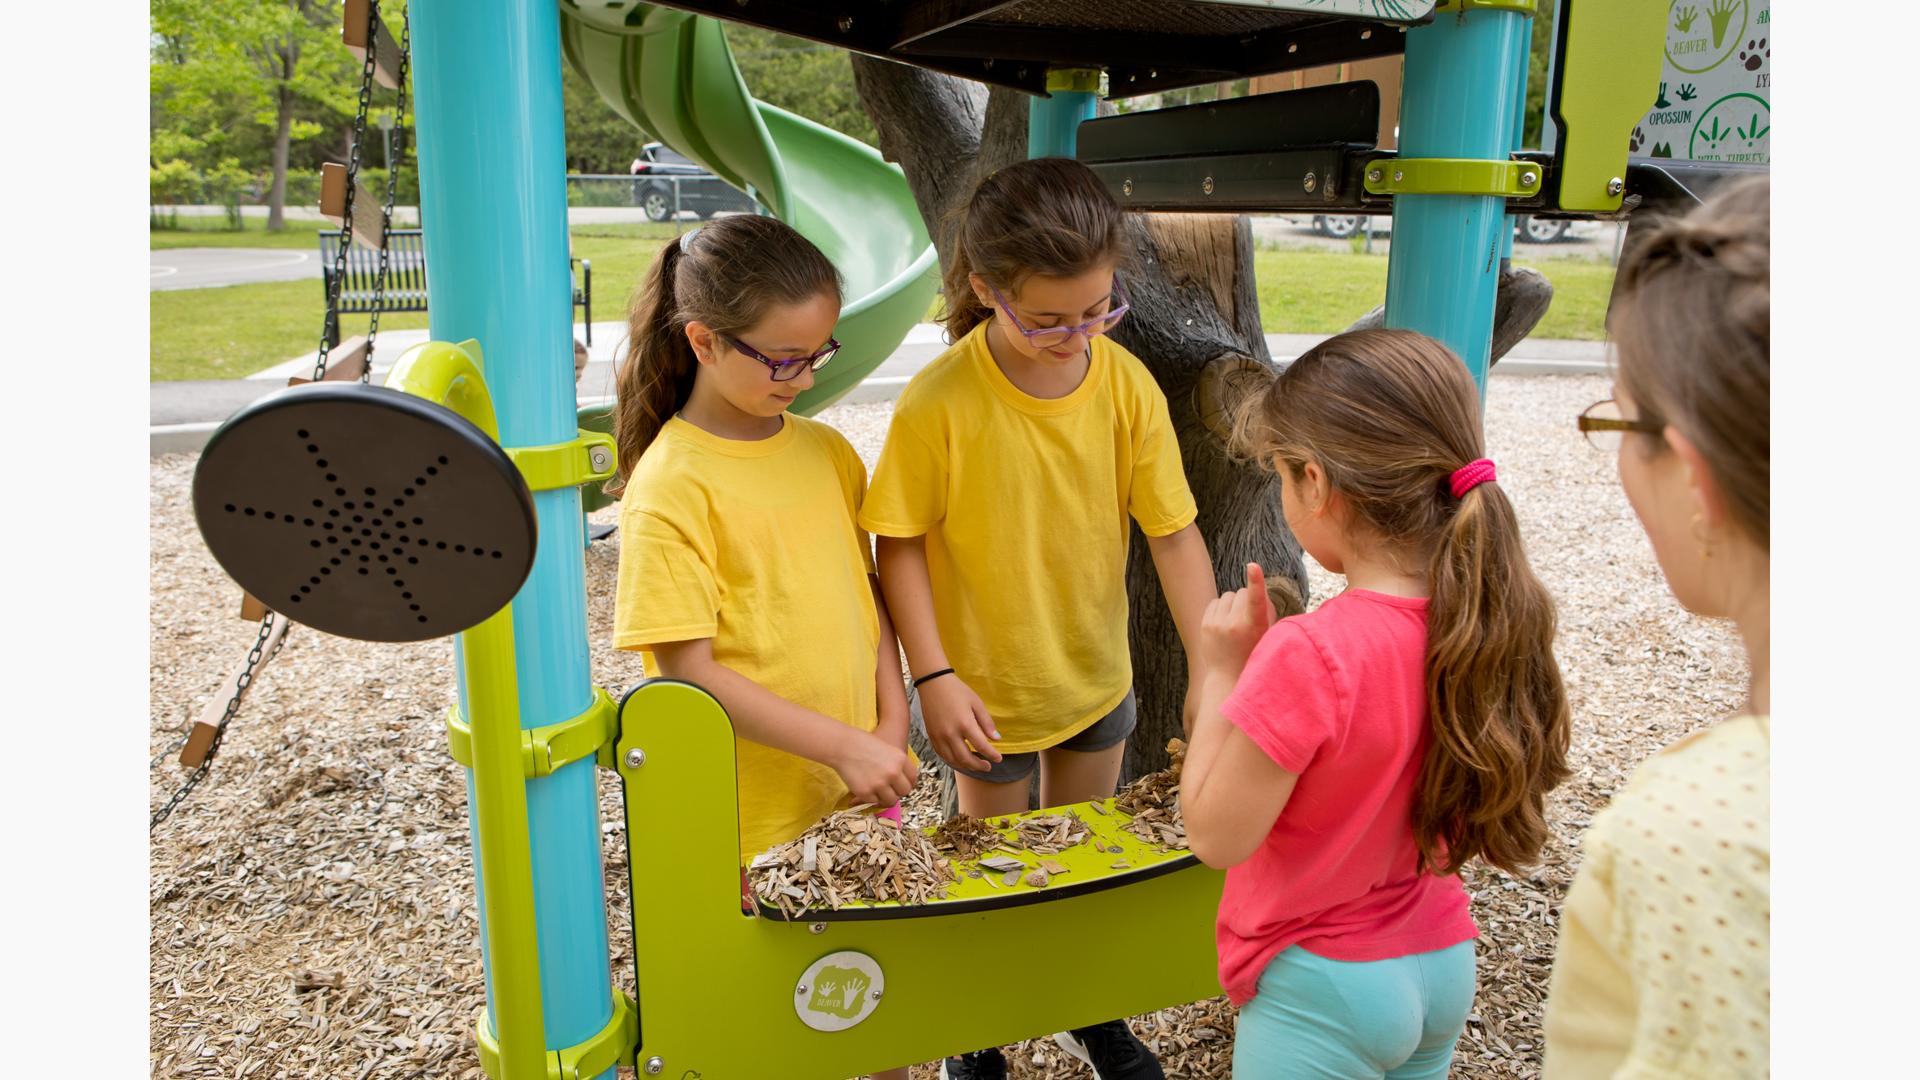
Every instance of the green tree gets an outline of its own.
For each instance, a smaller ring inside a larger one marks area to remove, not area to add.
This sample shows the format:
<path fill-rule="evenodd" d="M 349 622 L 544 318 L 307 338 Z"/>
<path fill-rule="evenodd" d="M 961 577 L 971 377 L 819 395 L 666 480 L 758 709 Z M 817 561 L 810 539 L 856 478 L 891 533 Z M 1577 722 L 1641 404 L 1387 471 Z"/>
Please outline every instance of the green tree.
<path fill-rule="evenodd" d="M 568 65 L 563 65 L 563 90 L 567 169 L 571 173 L 602 174 L 627 174 L 630 163 L 650 136 L 640 131 L 612 108 Z"/>
<path fill-rule="evenodd" d="M 1533 20 L 1522 145 L 1528 148 L 1539 148 L 1542 135 L 1546 97 L 1550 88 L 1548 83 L 1549 65 L 1554 46 L 1554 21 L 1558 5 L 1554 3 L 1547 3 Z"/>
<path fill-rule="evenodd" d="M 156 162 L 179 157 L 211 168 L 228 159 L 253 168 L 265 160 L 271 170 L 268 229 L 283 228 L 287 171 L 293 145 L 336 129 L 342 117 L 354 114 L 361 66 L 339 42 L 343 5 L 337 0 L 149 0 L 152 29 L 150 68 L 153 119 L 150 152 Z M 393 2 L 384 16 L 394 25 L 403 5 Z"/>
<path fill-rule="evenodd" d="M 759 99 L 843 133 L 872 146 L 878 138 L 872 121 L 859 101 L 847 51 L 758 28 L 727 23 L 725 33 L 748 90 Z"/>

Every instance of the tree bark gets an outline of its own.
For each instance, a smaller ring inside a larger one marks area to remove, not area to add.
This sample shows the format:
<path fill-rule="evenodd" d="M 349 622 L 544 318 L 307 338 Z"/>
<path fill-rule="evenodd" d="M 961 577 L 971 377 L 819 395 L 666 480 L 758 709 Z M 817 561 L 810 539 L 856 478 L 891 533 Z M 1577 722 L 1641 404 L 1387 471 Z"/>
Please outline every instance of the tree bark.
<path fill-rule="evenodd" d="M 287 174 L 290 150 L 290 134 L 293 106 L 293 95 L 289 86 L 283 83 L 276 91 L 277 103 L 276 131 L 271 155 L 272 179 L 268 197 L 267 231 L 276 233 L 284 228 L 284 212 Z"/>
<path fill-rule="evenodd" d="M 1185 467 L 1199 510 L 1198 524 L 1210 547 L 1219 584 L 1239 586 L 1248 561 L 1260 562 L 1271 577 L 1293 582 L 1300 598 L 1306 595 L 1305 573 L 1297 543 L 1280 517 L 1274 478 L 1228 454 L 1220 415 L 1273 377 L 1259 316 L 1250 225 L 1243 215 L 1130 215 L 1128 226 L 1133 265 L 1121 270 L 1133 310 L 1116 330 L 1114 339 L 1141 358 L 1166 394 Z M 980 176 L 1026 157 L 1028 98 L 1020 93 L 855 54 L 852 67 L 863 105 L 877 128 L 882 155 L 901 166 L 943 261 L 950 254 L 946 215 L 968 195 Z M 1186 659 L 1145 543 L 1136 526 L 1127 563 L 1131 647 L 1140 722 L 1129 744 L 1124 780 L 1165 766 L 1167 739 L 1180 735 L 1186 680 Z"/>

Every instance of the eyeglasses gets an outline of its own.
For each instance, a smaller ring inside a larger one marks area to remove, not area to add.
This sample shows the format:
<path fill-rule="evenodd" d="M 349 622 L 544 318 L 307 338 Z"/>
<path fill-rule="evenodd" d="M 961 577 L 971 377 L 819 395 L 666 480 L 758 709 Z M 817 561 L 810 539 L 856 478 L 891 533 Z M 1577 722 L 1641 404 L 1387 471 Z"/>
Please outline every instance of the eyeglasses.
<path fill-rule="evenodd" d="M 1018 319 L 1007 300 L 995 289 L 990 286 L 990 291 L 1017 330 L 1036 348 L 1051 349 L 1063 344 L 1077 334 L 1089 338 L 1108 332 L 1131 307 L 1116 281 L 1110 304 L 1117 299 L 1119 303 L 1097 318 L 1075 326 L 1060 326 L 1029 330 Z"/>
<path fill-rule="evenodd" d="M 790 381 L 798 376 L 802 370 L 818 371 L 828 363 L 841 348 L 841 343 L 831 337 L 822 349 L 807 356 L 783 360 L 770 358 L 735 338 L 722 333 L 721 338 L 741 353 L 767 366 L 772 380 L 778 382 Z"/>
<path fill-rule="evenodd" d="M 1608 452 L 1617 451 L 1622 444 L 1624 432 L 1635 432 L 1657 436 L 1663 434 L 1666 427 L 1665 422 L 1650 418 L 1630 419 L 1622 416 L 1618 403 L 1612 399 L 1605 399 L 1590 406 L 1578 417 L 1577 426 L 1595 448 Z"/>

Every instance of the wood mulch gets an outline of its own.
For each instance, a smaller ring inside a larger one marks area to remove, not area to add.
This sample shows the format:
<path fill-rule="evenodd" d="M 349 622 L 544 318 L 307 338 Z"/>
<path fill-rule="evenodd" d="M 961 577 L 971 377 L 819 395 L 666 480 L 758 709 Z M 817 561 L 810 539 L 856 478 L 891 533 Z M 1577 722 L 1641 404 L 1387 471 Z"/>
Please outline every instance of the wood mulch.
<path fill-rule="evenodd" d="M 150 1052 L 153 1077 L 478 1080 L 472 1029 L 483 995 L 463 771 L 448 758 L 443 716 L 453 697 L 453 656 L 447 642 L 371 646 L 296 627 L 251 694 L 206 782 L 153 834 L 150 852 Z M 1578 859 L 1578 835 L 1637 764 L 1657 748 L 1738 710 L 1747 671 L 1731 629 L 1686 615 L 1669 594 L 1615 479 L 1612 458 L 1589 449 L 1572 429 L 1573 416 L 1609 391 L 1604 377 L 1512 378 L 1493 381 L 1486 426 L 1502 485 L 1517 505 L 1533 564 L 1560 601 L 1559 653 L 1576 714 L 1571 778 L 1550 800 L 1554 834 L 1538 871 L 1518 878 L 1475 867 L 1465 877 L 1480 928 L 1478 998 L 1454 1063 L 1454 1077 L 1537 1077 L 1542 1011 L 1559 907 Z M 236 618 L 240 595 L 214 564 L 195 534 L 188 496 L 193 456 L 159 458 L 151 467 L 150 756 L 167 748 L 244 654 L 256 628 Z M 1225 1077 L 1232 1044 L 1233 1011 L 1218 998 L 1133 1019 L 1136 1032 L 1160 1053 L 1171 1077 Z M 609 647 L 617 537 L 586 551 L 588 642 L 595 682 L 617 693 L 641 677 L 638 660 Z M 625 851 L 617 784 L 601 773 L 602 829 L 614 983 L 633 991 Z M 1007 1048 L 1014 1078 L 1086 1077 L 1089 1073 L 1045 1038 Z M 885 404 L 835 407 L 821 417 L 844 430 L 871 465 L 891 410 Z M 935 797 L 918 790 L 906 806 L 910 826 L 937 823 Z M 158 805 L 181 779 L 173 764 L 153 771 L 149 805 Z M 1314 603 L 1338 589 L 1338 579 L 1311 567 Z"/>

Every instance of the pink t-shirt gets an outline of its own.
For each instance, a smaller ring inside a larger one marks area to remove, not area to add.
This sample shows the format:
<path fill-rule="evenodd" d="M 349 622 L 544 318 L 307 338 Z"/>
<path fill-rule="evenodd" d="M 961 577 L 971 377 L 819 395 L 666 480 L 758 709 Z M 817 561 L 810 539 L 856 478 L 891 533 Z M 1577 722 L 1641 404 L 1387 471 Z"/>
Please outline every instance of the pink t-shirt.
<path fill-rule="evenodd" d="M 1350 588 L 1313 612 L 1280 621 L 1263 636 L 1221 712 L 1282 767 L 1298 776 L 1296 787 L 1268 837 L 1248 860 L 1228 870 L 1216 929 L 1221 982 L 1236 1005 L 1252 999 L 1266 964 L 1294 943 L 1325 959 L 1369 962 L 1446 948 L 1478 936 L 1460 879 L 1421 872 L 1409 816 L 1428 739 L 1424 666 L 1427 602 Z"/>

